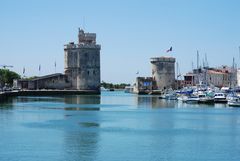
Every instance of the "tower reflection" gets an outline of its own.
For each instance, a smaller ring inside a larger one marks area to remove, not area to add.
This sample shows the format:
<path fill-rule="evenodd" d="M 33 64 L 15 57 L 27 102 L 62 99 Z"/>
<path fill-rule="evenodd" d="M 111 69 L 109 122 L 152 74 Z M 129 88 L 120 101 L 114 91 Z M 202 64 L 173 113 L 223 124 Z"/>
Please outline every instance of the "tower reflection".
<path fill-rule="evenodd" d="M 83 96 L 80 95 L 76 96 L 64 96 L 65 108 L 64 112 L 66 117 L 65 118 L 66 126 L 64 126 L 64 156 L 65 160 L 87 160 L 91 161 L 96 160 L 97 153 L 99 148 L 98 143 L 100 139 L 99 135 L 99 129 L 101 125 L 100 123 L 101 121 L 99 112 L 100 108 L 100 96 L 95 95 L 91 96 Z"/>
<path fill-rule="evenodd" d="M 176 105 L 176 101 L 171 100 L 167 100 L 159 99 L 159 97 L 157 96 L 141 95 L 137 96 L 136 97 L 136 105 L 140 108 L 150 108 L 148 107 L 153 108 L 174 108 Z"/>

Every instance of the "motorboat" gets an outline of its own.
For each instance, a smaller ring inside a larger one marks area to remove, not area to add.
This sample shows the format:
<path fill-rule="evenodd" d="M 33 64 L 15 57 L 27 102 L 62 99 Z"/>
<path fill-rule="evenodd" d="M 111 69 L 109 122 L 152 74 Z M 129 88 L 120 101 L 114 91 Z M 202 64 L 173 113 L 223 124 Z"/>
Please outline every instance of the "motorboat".
<path fill-rule="evenodd" d="M 176 93 L 166 93 L 168 94 L 164 94 L 159 97 L 159 99 L 173 100 L 177 100 L 177 96 Z"/>
<path fill-rule="evenodd" d="M 240 98 L 238 97 L 232 97 L 232 99 L 228 100 L 228 106 L 239 107 L 240 107 Z"/>
<path fill-rule="evenodd" d="M 189 97 L 185 95 L 181 95 L 176 99 L 179 101 L 186 102 L 186 101 L 188 98 Z"/>
<path fill-rule="evenodd" d="M 227 101 L 226 94 L 222 93 L 215 93 L 214 98 L 214 102 L 217 103 L 227 103 Z"/>
<path fill-rule="evenodd" d="M 177 95 L 174 93 L 170 93 L 165 95 L 165 99 L 170 100 L 177 100 Z"/>
<path fill-rule="evenodd" d="M 200 94 L 198 95 L 199 99 L 198 103 L 203 104 L 214 104 L 214 98 L 206 95 L 207 94 Z"/>
<path fill-rule="evenodd" d="M 200 97 L 196 96 L 192 95 L 194 96 L 190 96 L 183 102 L 191 104 L 195 104 L 199 102 L 199 98 Z"/>

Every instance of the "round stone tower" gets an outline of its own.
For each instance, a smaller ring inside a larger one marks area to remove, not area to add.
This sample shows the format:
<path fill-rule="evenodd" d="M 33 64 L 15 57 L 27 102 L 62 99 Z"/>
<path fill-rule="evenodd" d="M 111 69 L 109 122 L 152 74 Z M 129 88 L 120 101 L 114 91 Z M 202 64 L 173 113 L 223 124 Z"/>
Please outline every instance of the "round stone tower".
<path fill-rule="evenodd" d="M 157 89 L 161 90 L 171 88 L 173 88 L 175 83 L 175 58 L 171 57 L 157 57 L 155 58 L 151 58 L 152 70 L 152 76 L 154 81 L 156 81 Z"/>
<path fill-rule="evenodd" d="M 81 29 L 79 29 L 79 33 L 78 35 L 79 41 L 77 45 L 72 42 L 66 45 L 65 46 L 64 50 L 65 60 L 65 74 L 66 74 L 71 85 L 71 89 L 84 90 L 96 90 L 100 91 L 100 49 L 101 49 L 100 45 L 96 44 L 96 34 L 94 33 L 86 33 Z"/>

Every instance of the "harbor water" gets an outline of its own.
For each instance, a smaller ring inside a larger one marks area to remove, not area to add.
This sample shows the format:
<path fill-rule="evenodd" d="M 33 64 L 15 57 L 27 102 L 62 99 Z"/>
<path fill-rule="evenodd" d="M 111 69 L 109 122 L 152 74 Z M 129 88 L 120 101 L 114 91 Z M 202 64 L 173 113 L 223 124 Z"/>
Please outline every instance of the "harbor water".
<path fill-rule="evenodd" d="M 0 104 L 0 161 L 178 161 L 240 161 L 240 108 L 231 108 L 224 104 L 208 105 L 202 105 L 186 104 L 175 101 L 161 100 L 156 96 L 127 94 L 123 92 L 102 92 L 102 95 L 82 96 L 30 97 L 25 96 L 12 98 Z"/>

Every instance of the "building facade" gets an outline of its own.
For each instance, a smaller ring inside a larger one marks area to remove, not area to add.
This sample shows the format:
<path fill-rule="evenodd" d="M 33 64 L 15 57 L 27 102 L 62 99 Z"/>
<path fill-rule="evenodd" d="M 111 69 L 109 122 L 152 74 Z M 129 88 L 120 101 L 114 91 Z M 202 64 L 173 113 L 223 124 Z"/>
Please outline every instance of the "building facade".
<path fill-rule="evenodd" d="M 13 85 L 15 87 L 22 89 L 36 90 L 37 89 L 56 89 L 61 90 L 70 88 L 70 83 L 67 78 L 66 75 L 59 73 L 54 73 L 56 74 L 46 75 L 41 77 L 37 77 L 32 79 L 26 79 L 14 80 Z"/>
<path fill-rule="evenodd" d="M 204 84 L 210 86 L 215 86 L 220 88 L 223 87 L 236 87 L 238 82 L 237 74 L 237 70 L 235 68 L 224 66 L 216 68 L 208 68 L 210 67 L 204 68 L 194 69 L 192 73 L 187 73 L 184 77 L 184 85 L 187 86 L 194 86 L 198 84 Z"/>
<path fill-rule="evenodd" d="M 65 46 L 64 50 L 65 64 L 65 74 L 68 78 L 71 84 L 71 88 L 73 89 L 82 90 L 100 90 L 100 52 L 101 46 L 97 44 L 96 43 L 96 34 L 94 33 L 86 33 L 81 29 L 79 29 L 78 38 L 78 44 L 75 44 L 72 42 L 66 45 Z"/>
<path fill-rule="evenodd" d="M 155 83 L 152 78 L 153 77 L 137 77 L 136 79 L 136 83 L 134 87 L 133 92 L 139 94 L 147 94 L 151 93 L 155 85 Z"/>

